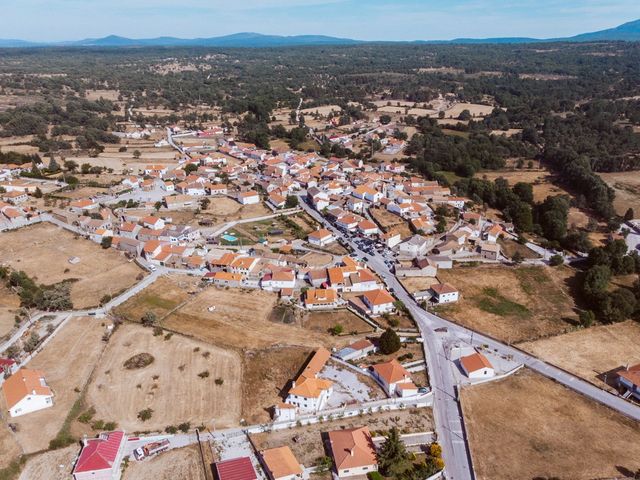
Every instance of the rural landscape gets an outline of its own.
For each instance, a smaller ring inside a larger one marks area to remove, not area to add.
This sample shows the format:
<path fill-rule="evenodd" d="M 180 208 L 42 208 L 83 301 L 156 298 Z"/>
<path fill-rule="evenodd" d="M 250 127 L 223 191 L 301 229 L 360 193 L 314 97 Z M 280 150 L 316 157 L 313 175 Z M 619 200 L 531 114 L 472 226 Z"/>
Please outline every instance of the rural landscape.
<path fill-rule="evenodd" d="M 208 38 L 132 38 L 116 36 L 83 40 L 0 40 L 0 476 L 0 480 L 62 479 L 159 480 L 321 480 L 591 480 L 640 479 L 640 19 L 606 30 L 564 37 L 462 38 L 446 41 L 363 41 L 329 36 L 241 34 Z"/>

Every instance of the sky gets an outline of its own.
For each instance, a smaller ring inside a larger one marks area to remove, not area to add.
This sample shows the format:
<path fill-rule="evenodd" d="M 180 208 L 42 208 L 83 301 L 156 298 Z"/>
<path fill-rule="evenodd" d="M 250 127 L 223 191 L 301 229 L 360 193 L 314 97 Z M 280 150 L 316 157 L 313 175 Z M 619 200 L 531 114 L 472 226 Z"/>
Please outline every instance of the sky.
<path fill-rule="evenodd" d="M 185 38 L 212 37 L 241 32 L 254 32 L 279 35 L 320 34 L 365 40 L 422 40 L 519 36 L 546 38 L 566 36 L 609 28 L 640 18 L 640 0 L 177 0 L 0 0 L 0 38 L 39 41 L 75 40 L 100 37 L 112 34 L 135 38 L 170 36 Z"/>

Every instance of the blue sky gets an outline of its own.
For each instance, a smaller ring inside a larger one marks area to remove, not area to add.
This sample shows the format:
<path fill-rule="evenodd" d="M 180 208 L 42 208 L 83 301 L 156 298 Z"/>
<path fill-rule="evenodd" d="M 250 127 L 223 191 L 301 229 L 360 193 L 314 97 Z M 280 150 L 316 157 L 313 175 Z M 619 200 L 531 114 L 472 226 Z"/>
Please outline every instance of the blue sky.
<path fill-rule="evenodd" d="M 12 38 L 41 41 L 71 40 L 115 34 L 135 38 L 143 38 L 167 35 L 186 38 L 215 36 L 248 31 L 270 34 L 292 35 L 299 34 L 322 34 L 367 40 L 449 39 L 459 37 L 532 36 L 541 38 L 572 35 L 611 27 L 640 18 L 640 0 L 179 0 L 0 0 L 0 38 Z"/>

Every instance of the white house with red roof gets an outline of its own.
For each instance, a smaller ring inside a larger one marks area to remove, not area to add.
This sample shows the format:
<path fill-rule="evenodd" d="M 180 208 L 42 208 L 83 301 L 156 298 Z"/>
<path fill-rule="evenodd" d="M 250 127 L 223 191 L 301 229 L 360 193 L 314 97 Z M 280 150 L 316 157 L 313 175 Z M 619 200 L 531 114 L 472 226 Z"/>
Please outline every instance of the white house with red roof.
<path fill-rule="evenodd" d="M 121 476 L 121 470 L 120 466 L 124 453 L 124 448 L 126 441 L 125 431 L 103 432 L 97 438 L 84 440 L 82 449 L 73 470 L 73 474 L 74 480 L 119 480 Z"/>

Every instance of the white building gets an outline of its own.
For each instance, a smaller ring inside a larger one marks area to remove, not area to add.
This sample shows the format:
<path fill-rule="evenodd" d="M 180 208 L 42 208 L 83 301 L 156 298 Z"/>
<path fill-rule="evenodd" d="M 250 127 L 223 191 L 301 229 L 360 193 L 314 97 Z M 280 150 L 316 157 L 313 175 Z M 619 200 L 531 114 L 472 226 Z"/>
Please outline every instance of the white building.
<path fill-rule="evenodd" d="M 335 241 L 336 239 L 330 231 L 326 229 L 320 229 L 312 232 L 308 235 L 308 242 L 312 245 L 320 247 L 323 247 Z"/>
<path fill-rule="evenodd" d="M 260 197 L 258 193 L 254 191 L 248 191 L 246 192 L 242 192 L 238 194 L 237 199 L 242 205 L 247 205 L 256 204 L 260 203 Z"/>
<path fill-rule="evenodd" d="M 330 352 L 324 348 L 320 348 L 314 354 L 309 361 L 301 374 L 294 380 L 285 400 L 286 403 L 296 406 L 300 411 L 307 412 L 316 412 L 324 408 L 329 398 L 333 392 L 333 382 L 318 377 L 319 373 L 324 367 L 330 356 Z"/>
<path fill-rule="evenodd" d="M 370 367 L 373 375 L 382 385 L 389 396 L 409 397 L 417 395 L 418 389 L 413 383 L 409 373 L 397 360 L 393 360 Z"/>
<path fill-rule="evenodd" d="M 466 356 L 460 358 L 459 362 L 465 374 L 471 379 L 475 379 L 490 378 L 494 376 L 495 372 L 493 366 L 483 354 L 476 352 L 476 353 Z"/>
<path fill-rule="evenodd" d="M 394 299 L 385 289 L 379 289 L 366 292 L 361 296 L 363 300 L 373 316 L 382 315 L 386 313 L 390 313 L 394 311 Z"/>
<path fill-rule="evenodd" d="M 3 383 L 2 387 L 10 417 L 17 417 L 53 406 L 53 393 L 45 381 L 44 375 L 41 371 L 22 368 L 11 376 Z"/>
<path fill-rule="evenodd" d="M 435 303 L 441 304 L 450 303 L 458 301 L 459 293 L 457 289 L 448 284 L 434 284 L 430 286 L 430 289 L 433 294 L 432 298 Z"/>

